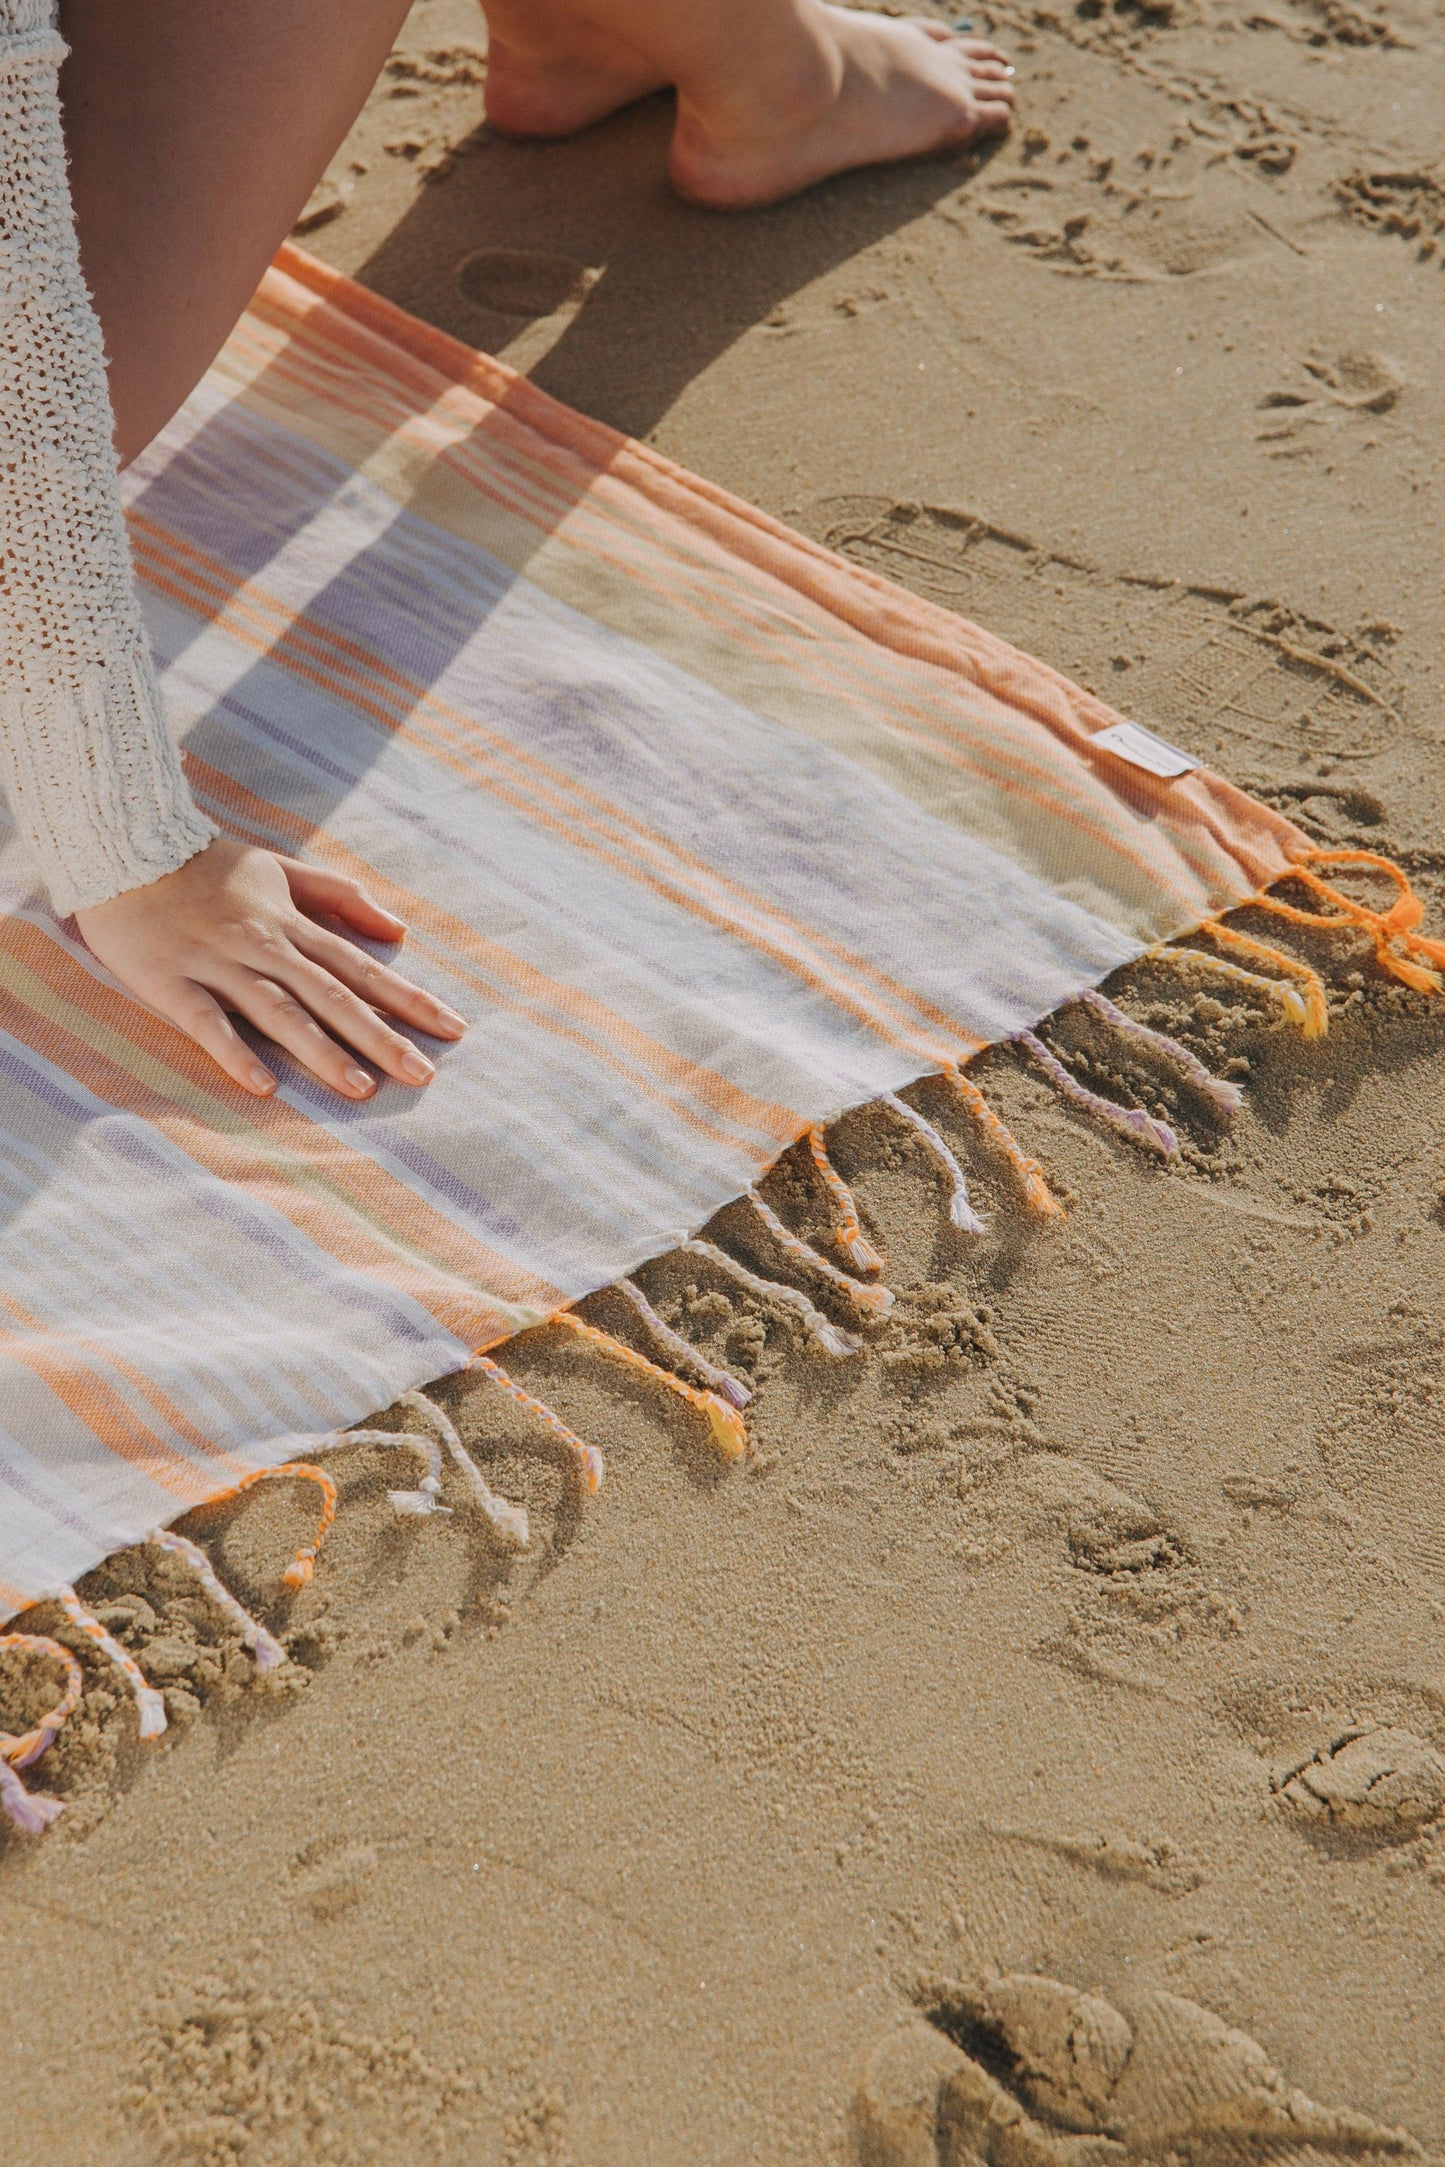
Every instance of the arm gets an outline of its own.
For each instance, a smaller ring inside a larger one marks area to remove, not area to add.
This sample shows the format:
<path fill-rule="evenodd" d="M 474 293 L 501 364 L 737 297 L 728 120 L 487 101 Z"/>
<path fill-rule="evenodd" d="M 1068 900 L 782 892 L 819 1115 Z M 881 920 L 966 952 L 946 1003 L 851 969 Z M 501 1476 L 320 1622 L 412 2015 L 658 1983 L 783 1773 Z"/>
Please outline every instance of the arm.
<path fill-rule="evenodd" d="M 4 309 L 0 340 L 0 782 L 56 910 L 66 914 L 174 872 L 217 832 L 193 805 L 163 715 L 136 601 L 116 484 L 101 332 L 81 274 L 67 180 L 57 84 L 63 49 L 47 0 L 0 0 L 0 263 Z"/>
<path fill-rule="evenodd" d="M 201 1045 L 242 1089 L 264 1096 L 276 1083 L 231 1019 L 240 1013 L 346 1098 L 368 1098 L 377 1081 L 349 1055 L 352 1047 L 400 1082 L 425 1084 L 433 1066 L 385 1016 L 448 1040 L 462 1035 L 464 1021 L 433 997 L 317 921 L 330 915 L 370 938 L 395 942 L 405 929 L 352 882 L 222 837 L 193 805 L 162 711 L 135 595 L 116 485 L 111 412 L 100 329 L 80 269 L 56 82 L 65 48 L 54 27 L 54 0 L 0 0 L 0 783 L 57 911 L 74 914 L 87 945 L 125 986 Z"/>

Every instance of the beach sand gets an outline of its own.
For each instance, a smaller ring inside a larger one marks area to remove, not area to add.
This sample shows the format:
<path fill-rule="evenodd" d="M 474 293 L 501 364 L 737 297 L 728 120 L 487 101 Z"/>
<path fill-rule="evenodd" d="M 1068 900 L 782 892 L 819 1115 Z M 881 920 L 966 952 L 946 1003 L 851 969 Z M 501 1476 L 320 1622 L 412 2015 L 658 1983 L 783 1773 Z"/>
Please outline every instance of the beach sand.
<path fill-rule="evenodd" d="M 128 1708 L 89 1706 L 45 1766 L 71 1808 L 45 1842 L 0 1844 L 0 2147 L 8 2166 L 811 2167 L 1445 2157 L 1445 1334 L 1445 1006 L 1393 984 L 1355 940 L 1297 934 L 1331 984 L 1330 1035 L 1307 1044 L 1241 997 L 1136 968 L 1118 996 L 1244 1082 L 1246 1107 L 1227 1131 L 1172 1085 L 1159 1092 L 1189 1147 L 1172 1170 L 1068 1107 L 1010 1051 L 981 1064 L 999 1109 L 1069 1200 L 1062 1227 L 1040 1226 L 940 1093 L 915 1093 L 966 1154 L 990 1232 L 954 1234 L 933 1165 L 886 1111 L 849 1116 L 833 1135 L 901 1302 L 855 1362 L 809 1352 L 792 1323 L 683 1259 L 648 1267 L 646 1286 L 689 1336 L 756 1382 L 749 1462 L 725 1473 L 689 1410 L 555 1330 L 516 1344 L 508 1365 L 609 1456 L 607 1487 L 584 1507 L 524 1416 L 480 1382 L 437 1387 L 495 1483 L 533 1514 L 533 1550 L 509 1566 L 468 1519 L 396 1523 L 377 1460 L 338 1461 L 344 1503 L 311 1589 L 285 1603 L 277 1583 L 307 1506 L 276 1491 L 194 1520 L 235 1589 L 292 1636 L 281 1689 L 262 1694 L 204 1606 L 133 1555 L 89 1583 L 172 1693 L 172 1734 L 140 1750 Z M 554 147 L 487 137 L 481 16 L 463 0 L 424 0 L 300 238 L 380 291 L 817 537 L 1043 655 L 1328 839 L 1392 853 L 1445 929 L 1441 514 L 1445 67 L 1431 0 L 995 0 L 978 10 L 1019 64 L 1019 126 L 997 151 L 846 177 L 765 214 L 721 218 L 679 204 L 664 186 L 665 100 Z M 813 1177 L 795 1152 L 767 1191 L 805 1233 L 826 1227 Z M 778 1261 L 734 1212 L 719 1235 L 766 1270 Z M 616 1296 L 587 1313 L 625 1332 Z"/>

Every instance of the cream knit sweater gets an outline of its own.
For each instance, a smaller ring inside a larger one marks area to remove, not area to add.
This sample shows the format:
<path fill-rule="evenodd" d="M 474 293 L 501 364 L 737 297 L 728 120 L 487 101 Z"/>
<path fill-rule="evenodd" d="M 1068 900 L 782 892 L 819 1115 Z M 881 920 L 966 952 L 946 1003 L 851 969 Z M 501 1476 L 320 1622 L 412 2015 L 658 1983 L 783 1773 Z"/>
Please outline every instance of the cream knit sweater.
<path fill-rule="evenodd" d="M 57 32 L 54 0 L 0 0 L 0 787 L 57 912 L 69 913 L 174 871 L 217 832 L 192 803 L 163 714 L 140 617 L 120 508 L 100 326 L 81 275 L 60 121 L 57 72 L 66 50 Z"/>

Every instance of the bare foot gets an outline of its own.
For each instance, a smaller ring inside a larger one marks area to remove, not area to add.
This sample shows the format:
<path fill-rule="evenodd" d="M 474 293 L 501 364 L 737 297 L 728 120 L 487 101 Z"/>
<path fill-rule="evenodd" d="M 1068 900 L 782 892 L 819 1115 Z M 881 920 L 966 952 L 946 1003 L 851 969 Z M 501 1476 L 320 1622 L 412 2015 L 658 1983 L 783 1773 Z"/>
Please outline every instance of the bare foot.
<path fill-rule="evenodd" d="M 807 45 L 788 81 L 751 81 L 745 99 L 733 94 L 716 104 L 681 93 L 668 167 L 673 186 L 688 200 L 719 209 L 743 210 L 777 201 L 840 171 L 952 149 L 1009 128 L 1014 97 L 1013 70 L 998 47 L 920 18 L 894 18 L 815 2 L 798 10 Z"/>
<path fill-rule="evenodd" d="M 489 39 L 486 108 L 488 120 L 502 134 L 528 138 L 555 139 L 577 133 L 619 109 L 666 86 L 666 79 L 646 56 L 607 31 L 581 22 L 569 13 L 555 17 L 555 34 L 543 11 L 541 36 L 509 41 L 493 29 Z"/>

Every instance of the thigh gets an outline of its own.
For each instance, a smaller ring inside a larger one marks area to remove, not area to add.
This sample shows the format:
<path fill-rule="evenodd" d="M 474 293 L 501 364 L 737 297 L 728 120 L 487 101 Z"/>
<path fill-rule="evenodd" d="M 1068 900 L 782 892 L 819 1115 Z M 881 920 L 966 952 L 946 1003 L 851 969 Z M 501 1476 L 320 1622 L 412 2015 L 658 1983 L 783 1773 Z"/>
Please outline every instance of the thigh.
<path fill-rule="evenodd" d="M 71 50 L 60 83 L 83 268 L 105 333 L 121 457 L 132 458 L 169 419 L 213 359 L 368 94 L 407 13 L 405 0 L 61 0 L 61 26 Z"/>

